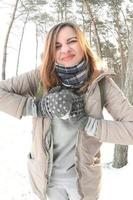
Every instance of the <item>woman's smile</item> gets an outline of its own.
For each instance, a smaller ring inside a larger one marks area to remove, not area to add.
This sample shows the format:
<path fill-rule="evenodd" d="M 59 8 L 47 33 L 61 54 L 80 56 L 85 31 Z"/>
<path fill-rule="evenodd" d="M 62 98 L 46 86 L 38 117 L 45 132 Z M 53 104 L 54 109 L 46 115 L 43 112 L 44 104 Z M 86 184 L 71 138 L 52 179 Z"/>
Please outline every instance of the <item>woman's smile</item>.
<path fill-rule="evenodd" d="M 64 57 L 61 59 L 64 61 L 70 61 L 76 56 L 74 55 L 68 55 Z"/>

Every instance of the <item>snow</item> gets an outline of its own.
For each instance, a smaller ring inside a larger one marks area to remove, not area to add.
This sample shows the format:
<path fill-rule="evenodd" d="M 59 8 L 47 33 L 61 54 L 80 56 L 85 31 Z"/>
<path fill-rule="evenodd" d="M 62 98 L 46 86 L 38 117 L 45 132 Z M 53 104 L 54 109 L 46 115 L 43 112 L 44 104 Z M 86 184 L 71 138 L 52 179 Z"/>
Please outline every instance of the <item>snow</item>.
<path fill-rule="evenodd" d="M 16 119 L 4 113 L 0 112 L 0 199 L 5 200 L 39 200 L 33 193 L 30 186 L 28 174 L 27 169 L 27 155 L 30 149 L 31 143 L 31 118 L 26 117 L 21 120 Z M 113 152 L 114 144 L 103 144 L 101 149 L 102 155 L 102 167 L 103 175 L 102 180 L 101 195 L 99 200 L 133 200 L 132 184 L 133 186 L 133 171 L 132 173 L 133 165 L 133 161 L 132 156 L 133 154 L 133 150 L 132 146 L 129 146 L 129 160 L 128 165 L 120 169 L 115 169 L 111 167 L 110 163 L 113 158 Z"/>
<path fill-rule="evenodd" d="M 30 185 L 28 177 L 27 167 L 26 165 L 27 159 L 27 155 L 30 148 L 31 138 L 31 119 L 27 118 L 20 120 L 14 118 L 8 115 L 1 113 L 0 114 L 0 199 L 7 200 L 37 200 L 33 194 Z"/>

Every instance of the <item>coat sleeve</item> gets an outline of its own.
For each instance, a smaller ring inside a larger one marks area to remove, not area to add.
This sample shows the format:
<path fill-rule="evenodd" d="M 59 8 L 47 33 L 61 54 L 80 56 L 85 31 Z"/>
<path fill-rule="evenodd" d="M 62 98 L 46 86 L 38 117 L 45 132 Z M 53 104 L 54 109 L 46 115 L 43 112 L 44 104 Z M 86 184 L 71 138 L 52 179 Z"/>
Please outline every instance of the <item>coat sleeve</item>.
<path fill-rule="evenodd" d="M 98 120 L 98 125 L 96 135 L 97 138 L 101 140 L 101 142 L 116 143 L 114 144 L 128 145 L 133 144 L 133 107 L 129 102 L 127 98 L 125 97 L 123 93 L 115 83 L 112 79 L 106 77 L 104 90 L 105 92 L 104 96 L 105 100 L 105 106 L 109 113 L 110 113 L 114 120 L 103 120 L 105 119 Z"/>
<path fill-rule="evenodd" d="M 39 82 L 39 70 L 37 69 L 26 73 L 19 75 L 21 76 L 11 78 L 11 79 L 4 80 L 0 82 L 0 111 L 4 112 L 15 117 L 19 119 L 22 117 L 24 108 L 27 100 L 30 97 L 34 97 L 36 93 Z"/>

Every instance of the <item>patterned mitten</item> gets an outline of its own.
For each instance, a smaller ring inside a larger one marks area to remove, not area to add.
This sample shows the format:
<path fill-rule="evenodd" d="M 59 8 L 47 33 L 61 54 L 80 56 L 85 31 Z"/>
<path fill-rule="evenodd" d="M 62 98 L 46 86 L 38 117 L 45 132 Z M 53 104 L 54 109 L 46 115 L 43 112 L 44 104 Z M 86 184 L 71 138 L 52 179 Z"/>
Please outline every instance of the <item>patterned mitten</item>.
<path fill-rule="evenodd" d="M 55 115 L 59 117 L 61 116 L 59 115 L 63 116 L 68 112 L 69 112 L 71 105 L 71 97 L 66 93 L 69 93 L 65 91 L 61 91 L 61 86 L 57 86 L 53 88 L 52 88 L 47 95 L 45 95 L 42 97 L 35 99 L 31 97 L 28 98 L 24 109 L 23 114 L 25 116 L 42 117 L 47 117 L 52 118 L 54 114 Z"/>
<path fill-rule="evenodd" d="M 69 117 L 71 122 L 75 124 L 76 123 L 79 121 L 82 121 L 88 117 L 86 112 L 85 111 L 84 104 L 84 100 L 83 96 L 75 95 L 74 96 L 72 106 L 72 107 Z"/>
<path fill-rule="evenodd" d="M 70 122 L 74 125 L 74 124 L 78 124 L 80 127 L 80 128 L 84 129 L 89 136 L 95 136 L 96 130 L 97 130 L 98 120 L 89 116 L 86 112 L 85 109 L 84 97 L 82 96 L 76 96 L 76 94 L 73 102 L 71 111 L 69 115 Z"/>
<path fill-rule="evenodd" d="M 54 116 L 61 118 L 65 117 L 65 116 L 69 115 L 70 112 L 72 107 L 73 97 L 72 93 L 68 90 L 60 90 L 60 88 L 57 89 L 60 91 L 58 91 L 53 88 L 52 91 L 49 92 L 48 95 L 44 95 L 37 103 L 37 107 L 38 113 L 39 116 L 43 116 L 43 117 L 47 116 L 51 118 Z"/>

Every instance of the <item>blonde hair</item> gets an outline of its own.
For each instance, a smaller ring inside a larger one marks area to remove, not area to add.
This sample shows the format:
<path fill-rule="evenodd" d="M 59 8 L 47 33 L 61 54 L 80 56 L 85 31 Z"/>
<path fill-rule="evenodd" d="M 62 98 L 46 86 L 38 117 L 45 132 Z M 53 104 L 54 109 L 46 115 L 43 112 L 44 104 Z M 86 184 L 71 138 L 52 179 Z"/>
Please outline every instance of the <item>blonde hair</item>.
<path fill-rule="evenodd" d="M 71 27 L 75 32 L 82 49 L 83 49 L 85 59 L 89 62 L 90 66 L 90 71 L 93 76 L 94 71 L 97 69 L 96 58 L 93 53 L 88 43 L 84 34 L 77 25 L 76 25 L 71 22 L 62 22 L 51 28 L 51 29 L 48 33 L 46 39 L 46 41 L 43 55 L 42 60 L 42 62 L 40 70 L 40 75 L 43 86 L 46 90 L 48 90 L 57 85 L 60 81 L 57 76 L 54 67 L 55 63 L 55 59 L 56 45 L 57 36 L 60 30 L 64 27 Z"/>

